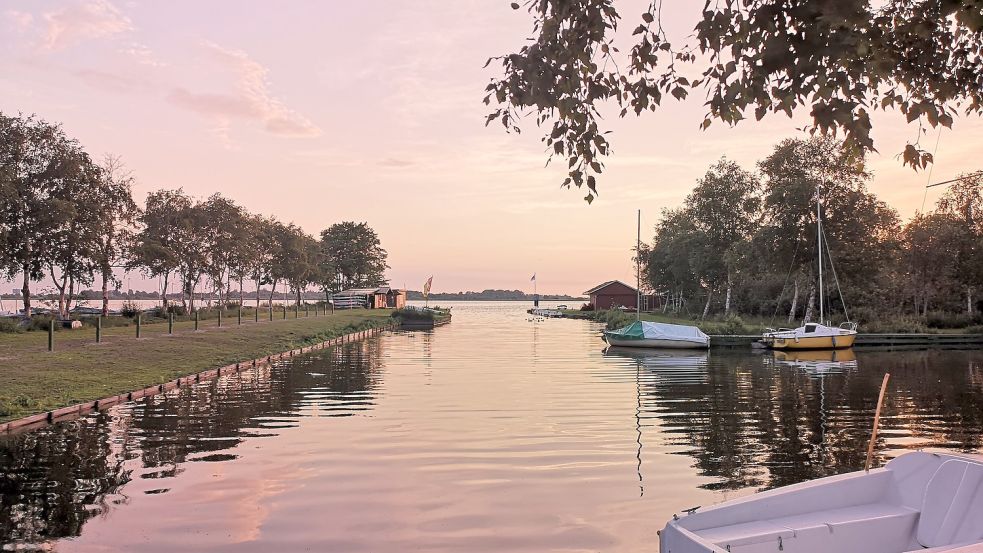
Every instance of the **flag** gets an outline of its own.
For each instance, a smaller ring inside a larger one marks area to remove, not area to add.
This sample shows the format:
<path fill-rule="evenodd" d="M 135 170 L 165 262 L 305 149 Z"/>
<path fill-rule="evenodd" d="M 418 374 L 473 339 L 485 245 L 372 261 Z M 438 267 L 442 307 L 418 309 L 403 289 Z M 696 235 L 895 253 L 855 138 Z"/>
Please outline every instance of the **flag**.
<path fill-rule="evenodd" d="M 427 298 L 430 292 L 431 287 L 433 278 L 433 276 L 430 276 L 424 285 L 423 290 L 423 294 L 424 298 Z"/>
<path fill-rule="evenodd" d="M 533 282 L 531 281 L 536 281 L 536 274 L 534 273 L 531 278 L 530 281 Z"/>

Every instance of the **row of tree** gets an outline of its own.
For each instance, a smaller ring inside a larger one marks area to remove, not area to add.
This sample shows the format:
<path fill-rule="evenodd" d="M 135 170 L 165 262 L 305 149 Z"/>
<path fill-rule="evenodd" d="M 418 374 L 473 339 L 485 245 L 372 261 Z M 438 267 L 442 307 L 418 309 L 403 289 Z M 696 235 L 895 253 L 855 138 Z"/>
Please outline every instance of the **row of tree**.
<path fill-rule="evenodd" d="M 871 176 L 863 158 L 833 139 L 816 137 L 808 140 L 791 139 L 783 141 L 752 172 L 725 158 L 711 166 L 681 207 L 664 211 L 651 245 L 642 250 L 647 285 L 666 294 L 668 310 L 686 310 L 687 301 L 699 301 L 704 319 L 715 306 L 724 314 L 734 313 L 773 317 L 780 313 L 789 321 L 813 319 L 817 300 L 817 190 L 822 205 L 824 261 L 824 293 L 840 317 L 850 316 L 847 307 L 859 309 L 853 319 L 895 315 L 927 315 L 930 310 L 974 314 L 976 296 L 983 282 L 983 173 L 965 175 L 945 189 L 933 212 L 918 214 L 904 225 L 895 211 L 866 188 Z"/>
<path fill-rule="evenodd" d="M 195 291 L 204 286 L 218 294 L 223 302 L 234 301 L 233 284 L 241 303 L 246 280 L 258 287 L 285 283 L 300 301 L 301 293 L 316 284 L 327 293 L 348 287 L 375 286 L 384 283 L 387 255 L 374 231 L 366 223 L 345 222 L 332 225 L 316 239 L 294 224 L 255 214 L 218 194 L 199 201 L 179 189 L 151 192 L 141 210 L 133 200 L 131 189 L 134 180 L 116 157 L 109 156 L 96 163 L 76 139 L 68 137 L 60 127 L 32 116 L 7 116 L 0 113 L 0 270 L 8 278 L 23 277 L 22 294 L 25 317 L 31 315 L 31 284 L 50 277 L 58 292 L 60 313 L 66 317 L 76 292 L 101 277 L 103 313 L 108 313 L 109 288 L 119 286 L 113 269 L 136 270 L 161 281 L 165 309 L 171 283 L 179 283 L 185 308 L 194 309 Z"/>

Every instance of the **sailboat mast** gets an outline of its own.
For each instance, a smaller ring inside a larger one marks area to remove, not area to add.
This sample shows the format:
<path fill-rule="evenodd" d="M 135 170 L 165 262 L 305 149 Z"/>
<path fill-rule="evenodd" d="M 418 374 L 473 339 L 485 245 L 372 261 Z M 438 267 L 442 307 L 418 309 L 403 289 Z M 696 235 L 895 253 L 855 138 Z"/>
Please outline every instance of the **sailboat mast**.
<path fill-rule="evenodd" d="M 641 291 L 640 290 L 640 262 L 641 264 L 640 239 L 641 211 L 639 208 L 638 212 L 637 223 L 636 260 L 636 290 L 637 294 L 636 303 L 636 321 L 640 320 Z"/>
<path fill-rule="evenodd" d="M 823 283 L 822 266 L 822 230 L 821 207 L 820 185 L 817 182 L 817 248 L 818 274 L 819 288 L 818 292 L 819 306 L 819 320 L 820 324 L 825 324 L 824 319 Z"/>

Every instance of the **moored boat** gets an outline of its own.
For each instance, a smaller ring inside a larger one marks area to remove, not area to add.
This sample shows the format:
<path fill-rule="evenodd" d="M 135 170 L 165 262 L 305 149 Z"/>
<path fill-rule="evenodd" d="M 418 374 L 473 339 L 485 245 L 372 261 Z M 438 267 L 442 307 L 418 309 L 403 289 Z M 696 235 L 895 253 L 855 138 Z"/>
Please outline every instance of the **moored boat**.
<path fill-rule="evenodd" d="M 706 508 L 689 509 L 689 515 L 675 516 L 660 533 L 661 553 L 769 553 L 775 551 L 790 553 L 881 553 L 934 552 L 966 553 L 983 551 L 983 456 L 927 452 L 911 452 L 893 459 L 883 468 L 838 475 L 771 490 Z"/>
<path fill-rule="evenodd" d="M 762 336 L 762 342 L 768 347 L 781 350 L 843 349 L 852 347 L 856 337 L 856 323 L 849 322 L 841 324 L 838 328 L 816 323 L 809 323 L 794 329 L 782 329 L 766 332 Z"/>
<path fill-rule="evenodd" d="M 694 326 L 681 325 L 640 321 L 636 321 L 621 329 L 604 331 L 604 339 L 611 346 L 630 347 L 680 349 L 704 349 L 709 347 L 709 337 L 698 328 Z"/>

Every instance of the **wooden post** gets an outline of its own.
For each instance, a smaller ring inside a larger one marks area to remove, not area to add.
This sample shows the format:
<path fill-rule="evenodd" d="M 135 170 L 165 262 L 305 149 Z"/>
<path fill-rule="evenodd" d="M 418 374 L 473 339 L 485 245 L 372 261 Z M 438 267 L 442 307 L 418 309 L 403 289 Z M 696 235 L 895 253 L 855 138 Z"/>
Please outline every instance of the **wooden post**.
<path fill-rule="evenodd" d="M 242 325 L 242 306 L 241 303 L 238 307 L 237 318 L 238 316 L 238 325 Z"/>
<path fill-rule="evenodd" d="M 140 338 L 141 336 L 141 313 L 138 312 L 136 316 L 136 338 Z"/>
<path fill-rule="evenodd" d="M 199 330 L 199 320 L 200 322 L 199 315 L 199 311 L 195 309 L 195 319 L 194 330 L 197 331 Z"/>
<path fill-rule="evenodd" d="M 872 461 L 877 434 L 881 410 L 889 377 L 889 373 L 885 373 L 880 391 L 876 408 L 872 432 L 868 448 L 865 466 L 865 471 L 869 471 Z"/>
<path fill-rule="evenodd" d="M 174 316 L 173 312 L 169 312 L 171 313 L 168 313 L 168 334 L 172 334 L 173 332 L 173 328 Z"/>
<path fill-rule="evenodd" d="M 305 317 L 309 317 L 310 316 L 310 312 L 309 303 L 308 305 L 305 301 L 304 305 L 305 307 Z"/>
<path fill-rule="evenodd" d="M 295 319 L 298 318 L 299 318 L 299 304 L 295 305 Z"/>
<path fill-rule="evenodd" d="M 222 326 L 222 315 L 223 311 L 222 307 L 219 307 L 218 311 L 217 326 L 220 327 Z"/>
<path fill-rule="evenodd" d="M 55 322 L 53 317 L 49 322 L 48 335 L 48 350 L 49 352 L 53 351 L 54 345 L 54 330 Z"/>
<path fill-rule="evenodd" d="M 282 318 L 284 321 L 287 317 L 287 306 L 285 303 L 282 308 Z"/>
<path fill-rule="evenodd" d="M 255 309 L 254 318 L 257 323 L 259 320 L 260 307 L 258 305 Z"/>
<path fill-rule="evenodd" d="M 99 343 L 101 342 L 101 329 L 102 325 L 101 323 L 102 319 L 101 315 L 97 317 L 96 326 L 96 342 Z"/>

